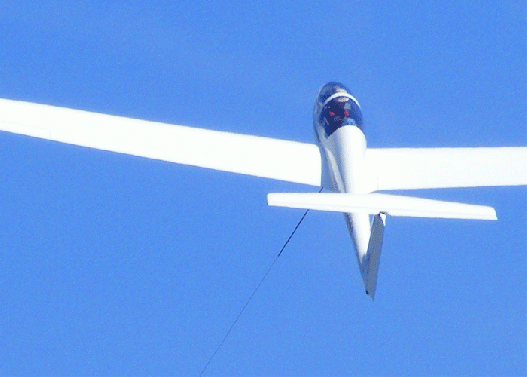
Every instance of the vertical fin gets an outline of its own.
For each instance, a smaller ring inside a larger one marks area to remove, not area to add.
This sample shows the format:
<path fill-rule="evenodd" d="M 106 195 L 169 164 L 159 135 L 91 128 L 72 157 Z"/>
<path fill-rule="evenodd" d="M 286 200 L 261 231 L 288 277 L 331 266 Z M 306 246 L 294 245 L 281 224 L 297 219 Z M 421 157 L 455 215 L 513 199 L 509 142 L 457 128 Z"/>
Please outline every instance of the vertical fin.
<path fill-rule="evenodd" d="M 372 223 L 370 240 L 369 241 L 367 253 L 362 260 L 360 267 L 361 272 L 365 286 L 366 293 L 373 299 L 375 294 L 377 282 L 378 271 L 383 241 L 383 236 L 386 219 L 386 214 L 380 213 L 375 215 Z"/>

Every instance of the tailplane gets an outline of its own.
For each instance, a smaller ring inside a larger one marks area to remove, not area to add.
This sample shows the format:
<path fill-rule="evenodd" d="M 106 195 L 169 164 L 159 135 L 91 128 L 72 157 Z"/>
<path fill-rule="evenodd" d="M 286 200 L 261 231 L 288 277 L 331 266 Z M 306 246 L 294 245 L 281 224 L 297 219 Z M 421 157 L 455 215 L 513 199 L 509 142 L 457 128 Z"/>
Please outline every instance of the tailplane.
<path fill-rule="evenodd" d="M 364 213 L 374 215 L 380 213 L 385 213 L 391 216 L 461 219 L 497 220 L 496 213 L 492 207 L 419 198 L 386 194 L 373 193 L 368 194 L 334 193 L 270 193 L 267 198 L 269 205 L 293 208 L 298 208 L 348 213 Z"/>
<path fill-rule="evenodd" d="M 269 193 L 268 198 L 268 204 L 275 206 L 309 209 L 344 213 L 350 234 L 354 244 L 360 270 L 367 294 L 373 299 L 376 291 L 377 277 L 382 247 L 386 216 L 401 216 L 430 218 L 497 220 L 496 213 L 492 207 L 403 196 L 376 193 L 364 194 L 342 193 Z M 370 228 L 369 215 L 374 215 Z"/>

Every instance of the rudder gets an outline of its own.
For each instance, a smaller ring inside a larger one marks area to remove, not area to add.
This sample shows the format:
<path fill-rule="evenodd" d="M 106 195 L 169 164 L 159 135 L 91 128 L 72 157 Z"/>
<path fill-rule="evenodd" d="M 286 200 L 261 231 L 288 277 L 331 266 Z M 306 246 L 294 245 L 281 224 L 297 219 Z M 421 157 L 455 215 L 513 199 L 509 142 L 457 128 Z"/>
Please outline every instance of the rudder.
<path fill-rule="evenodd" d="M 383 241 L 383 237 L 386 220 L 386 214 L 380 213 L 376 215 L 375 214 L 371 228 L 371 235 L 369 240 L 367 253 L 362 260 L 360 267 L 361 272 L 365 286 L 366 294 L 370 296 L 373 301 L 377 283 L 378 269 L 379 267 Z"/>

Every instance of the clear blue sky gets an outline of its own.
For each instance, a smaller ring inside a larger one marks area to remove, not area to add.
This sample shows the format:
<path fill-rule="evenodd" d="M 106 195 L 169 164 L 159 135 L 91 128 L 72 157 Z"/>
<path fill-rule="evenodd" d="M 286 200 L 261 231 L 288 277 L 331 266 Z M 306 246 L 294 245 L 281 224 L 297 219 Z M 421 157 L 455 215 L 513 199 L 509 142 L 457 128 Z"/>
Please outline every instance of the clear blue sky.
<path fill-rule="evenodd" d="M 311 110 L 319 86 L 334 79 L 350 87 L 363 108 L 368 142 L 372 147 L 457 146 L 527 146 L 527 4 L 523 1 L 408 2 L 328 1 L 263 2 L 259 1 L 217 2 L 194 0 L 145 2 L 97 1 L 1 2 L 0 7 L 0 97 L 50 104 L 132 117 L 308 142 L 313 142 Z M 153 161 L 0 133 L 0 375 L 199 375 L 303 212 L 266 206 L 267 192 L 316 191 L 309 187 Z M 375 303 L 366 297 L 342 215 L 310 212 L 204 375 L 527 375 L 527 191 L 525 187 L 418 191 L 414 195 L 495 206 L 499 222 L 388 218 Z"/>

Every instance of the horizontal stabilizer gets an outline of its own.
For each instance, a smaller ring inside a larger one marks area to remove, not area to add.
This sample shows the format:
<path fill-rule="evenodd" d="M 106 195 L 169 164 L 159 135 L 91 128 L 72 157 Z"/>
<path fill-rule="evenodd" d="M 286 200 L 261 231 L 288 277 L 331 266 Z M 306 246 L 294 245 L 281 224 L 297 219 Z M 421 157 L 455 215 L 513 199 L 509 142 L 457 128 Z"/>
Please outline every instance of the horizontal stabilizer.
<path fill-rule="evenodd" d="M 268 195 L 268 204 L 274 206 L 297 208 L 346 213 L 365 213 L 372 214 L 385 213 L 392 216 L 464 219 L 497 220 L 496 213 L 492 207 L 419 198 L 375 193 L 371 194 L 323 193 L 272 193 Z"/>

